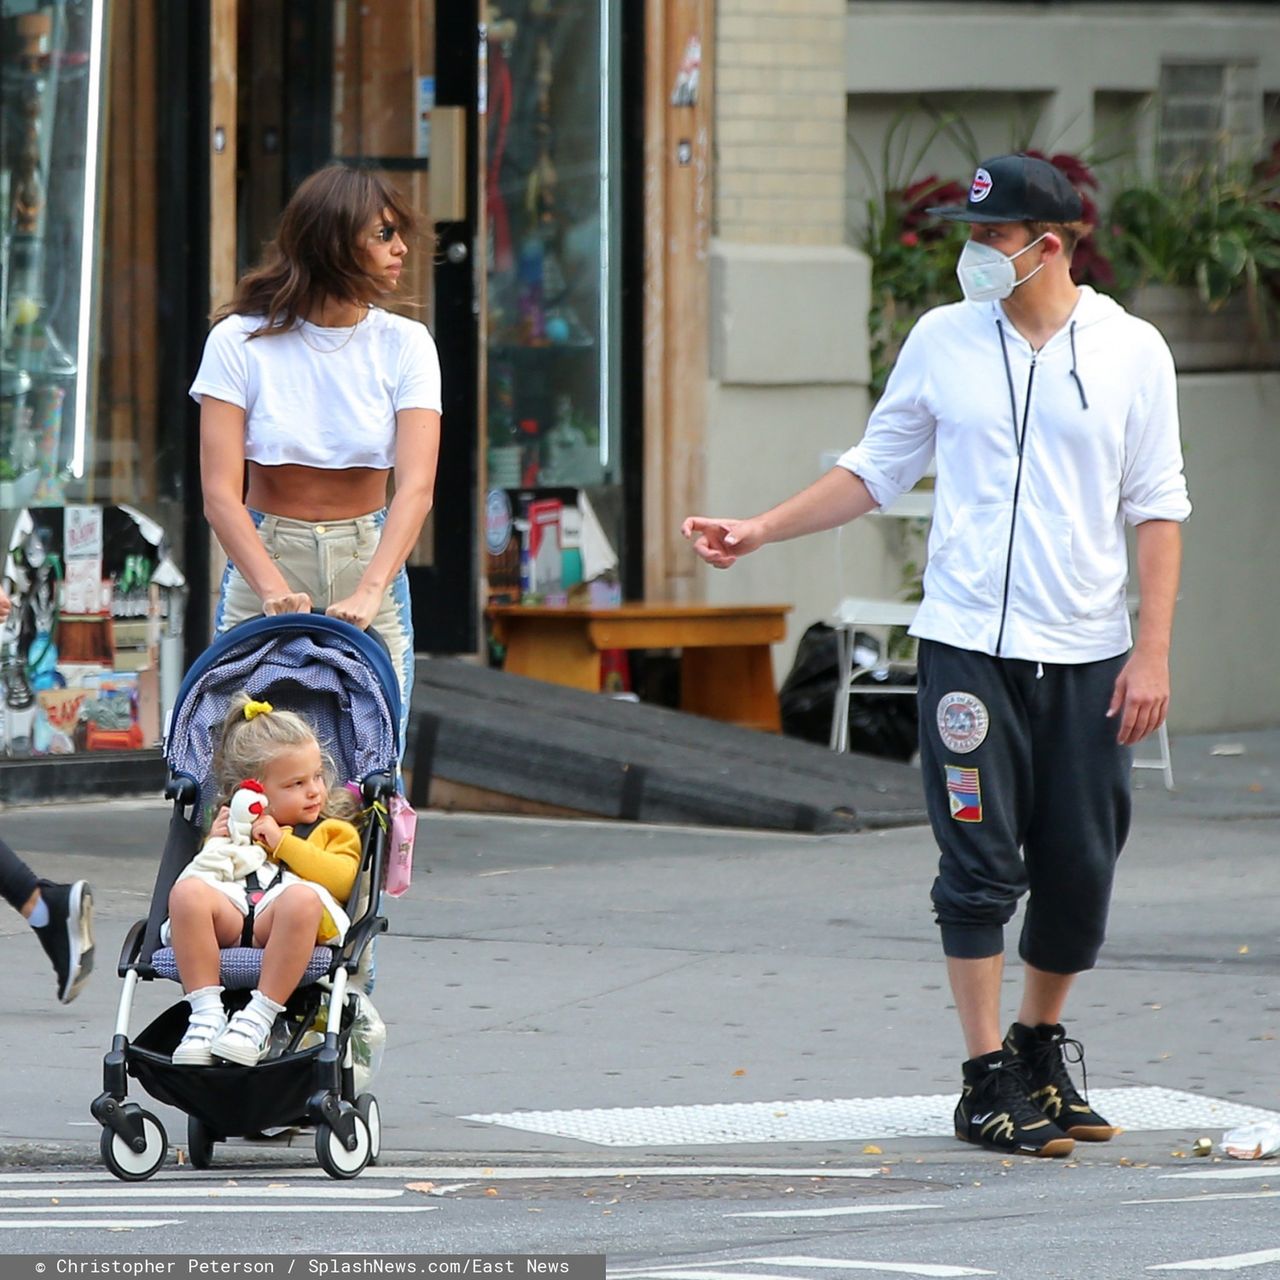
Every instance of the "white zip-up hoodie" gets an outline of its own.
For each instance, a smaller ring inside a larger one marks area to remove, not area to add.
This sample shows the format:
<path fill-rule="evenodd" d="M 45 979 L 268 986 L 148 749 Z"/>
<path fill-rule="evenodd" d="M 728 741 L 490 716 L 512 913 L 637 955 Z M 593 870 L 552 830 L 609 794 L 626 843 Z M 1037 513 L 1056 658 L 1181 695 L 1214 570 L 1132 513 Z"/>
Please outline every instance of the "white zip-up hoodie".
<path fill-rule="evenodd" d="M 920 480 L 936 453 L 936 493 L 922 603 L 911 631 L 916 636 L 1002 657 L 1077 664 L 1117 656 L 1132 644 L 1126 595 L 1128 568 L 1124 526 L 1152 520 L 1183 521 L 1191 513 L 1182 465 L 1173 359 L 1157 329 L 1084 286 L 1070 320 L 1037 354 L 1014 327 L 998 303 L 955 303 L 926 312 L 909 335 L 861 442 L 842 456 L 838 464 L 861 477 L 878 505 L 885 506 Z"/>

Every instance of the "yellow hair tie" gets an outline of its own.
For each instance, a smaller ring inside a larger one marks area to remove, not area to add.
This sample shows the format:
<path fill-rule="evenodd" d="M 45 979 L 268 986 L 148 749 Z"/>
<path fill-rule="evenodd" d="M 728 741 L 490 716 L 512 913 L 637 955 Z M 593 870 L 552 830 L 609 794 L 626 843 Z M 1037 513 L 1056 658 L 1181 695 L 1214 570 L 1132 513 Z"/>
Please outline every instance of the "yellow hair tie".
<path fill-rule="evenodd" d="M 271 713 L 274 709 L 270 703 L 263 701 L 256 701 L 250 700 L 245 705 L 243 714 L 245 719 L 251 721 L 258 715 Z"/>

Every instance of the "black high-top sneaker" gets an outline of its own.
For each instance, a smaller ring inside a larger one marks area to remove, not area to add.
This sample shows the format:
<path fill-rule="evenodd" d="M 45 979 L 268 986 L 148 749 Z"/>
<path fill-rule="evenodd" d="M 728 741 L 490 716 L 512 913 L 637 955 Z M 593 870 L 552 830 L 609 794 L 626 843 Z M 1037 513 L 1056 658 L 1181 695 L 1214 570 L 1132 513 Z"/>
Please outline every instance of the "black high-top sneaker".
<path fill-rule="evenodd" d="M 963 1063 L 963 1092 L 955 1112 L 956 1137 L 1000 1153 L 1048 1157 L 1066 1156 L 1074 1149 L 1074 1142 L 1030 1099 L 1030 1081 L 1025 1062 L 1000 1050 Z"/>
<path fill-rule="evenodd" d="M 46 924 L 33 929 L 54 966 L 59 1001 L 65 1004 L 74 1000 L 93 969 L 94 945 L 92 910 L 92 892 L 86 881 L 80 879 L 69 885 L 39 880 L 41 895 L 48 908 L 50 918 Z"/>
<path fill-rule="evenodd" d="M 1068 1038 L 1062 1025 L 1040 1024 L 1033 1028 L 1016 1022 L 1011 1025 L 1004 1042 L 1005 1051 L 1025 1064 L 1031 1082 L 1030 1095 L 1036 1106 L 1070 1137 L 1084 1141 L 1105 1142 L 1123 1131 L 1099 1115 L 1076 1089 L 1068 1071 L 1068 1062 L 1079 1062 L 1084 1070 L 1083 1047 L 1078 1040 Z M 1068 1057 L 1069 1049 L 1075 1056 Z"/>

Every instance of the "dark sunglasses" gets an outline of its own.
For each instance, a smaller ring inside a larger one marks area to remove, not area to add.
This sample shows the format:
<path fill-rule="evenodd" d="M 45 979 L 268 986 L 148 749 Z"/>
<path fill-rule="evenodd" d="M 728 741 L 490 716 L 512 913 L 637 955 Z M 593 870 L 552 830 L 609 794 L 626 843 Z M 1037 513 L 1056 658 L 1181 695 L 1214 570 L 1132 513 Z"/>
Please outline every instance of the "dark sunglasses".
<path fill-rule="evenodd" d="M 374 234 L 374 239 L 384 244 L 388 244 L 395 238 L 399 231 L 397 226 L 385 224 Z"/>

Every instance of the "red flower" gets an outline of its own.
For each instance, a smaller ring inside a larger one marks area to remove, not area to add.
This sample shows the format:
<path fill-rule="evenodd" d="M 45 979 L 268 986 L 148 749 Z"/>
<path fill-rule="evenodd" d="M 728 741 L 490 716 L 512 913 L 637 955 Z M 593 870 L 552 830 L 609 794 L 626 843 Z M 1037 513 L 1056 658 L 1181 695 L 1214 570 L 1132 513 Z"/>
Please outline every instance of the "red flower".
<path fill-rule="evenodd" d="M 908 247 L 916 247 L 919 243 L 919 235 L 913 231 L 906 231 L 900 235 L 899 239 L 901 244 Z"/>
<path fill-rule="evenodd" d="M 931 243 L 946 236 L 948 228 L 939 223 L 925 211 L 932 206 L 963 203 L 968 190 L 953 181 L 946 181 L 932 175 L 915 182 L 905 188 L 888 192 L 885 204 L 898 207 L 899 222 L 904 234 L 916 234 L 917 240 L 909 242 L 904 239 L 902 243 Z"/>

